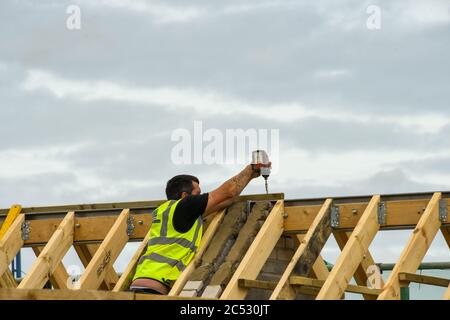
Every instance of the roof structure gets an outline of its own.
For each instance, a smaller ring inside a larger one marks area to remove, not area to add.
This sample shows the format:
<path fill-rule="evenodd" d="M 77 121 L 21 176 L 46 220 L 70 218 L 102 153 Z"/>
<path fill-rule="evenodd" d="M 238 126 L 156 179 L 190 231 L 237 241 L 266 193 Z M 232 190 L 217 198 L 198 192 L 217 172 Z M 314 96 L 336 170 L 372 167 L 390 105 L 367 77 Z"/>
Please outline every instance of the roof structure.
<path fill-rule="evenodd" d="M 359 293 L 366 299 L 401 299 L 411 282 L 448 287 L 443 298 L 450 299 L 450 280 L 415 274 L 437 233 L 441 231 L 450 249 L 450 220 L 448 215 L 450 192 L 429 193 L 285 200 L 283 194 L 241 196 L 237 202 L 227 209 L 209 216 L 205 221 L 201 245 L 194 259 L 182 273 L 167 296 L 137 294 L 127 291 L 137 264 L 146 247 L 152 211 L 165 200 L 155 201 L 112 203 L 23 208 L 18 205 L 0 211 L 0 299 L 119 299 L 134 300 L 157 299 L 248 299 L 265 297 L 269 299 L 342 299 L 346 292 Z M 376 275 L 378 267 L 369 251 L 369 246 L 377 234 L 386 230 L 412 230 L 409 239 L 386 282 Z M 22 247 L 31 247 L 37 257 L 24 279 L 16 280 L 8 266 Z M 72 245 L 86 269 L 75 284 L 61 261 Z M 124 271 L 119 275 L 112 266 L 127 243 L 132 241 L 141 243 Z M 334 237 L 342 251 L 331 270 L 320 254 L 329 237 Z M 286 261 L 278 275 L 262 277 L 262 273 L 269 268 L 269 261 L 282 261 Z M 281 240 L 291 243 L 291 253 L 286 259 L 283 248 L 277 251 Z M 353 277 L 357 285 L 349 284 Z"/>

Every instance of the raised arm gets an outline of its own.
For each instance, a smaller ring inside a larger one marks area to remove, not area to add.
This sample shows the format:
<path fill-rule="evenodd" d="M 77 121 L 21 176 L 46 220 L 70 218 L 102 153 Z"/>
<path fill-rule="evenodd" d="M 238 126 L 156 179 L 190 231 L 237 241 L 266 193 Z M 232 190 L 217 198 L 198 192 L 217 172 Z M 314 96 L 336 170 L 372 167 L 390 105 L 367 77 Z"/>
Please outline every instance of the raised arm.
<path fill-rule="evenodd" d="M 225 182 L 218 188 L 210 192 L 209 191 L 208 203 L 205 212 L 203 216 L 207 216 L 207 215 L 227 207 L 231 205 L 237 198 L 243 190 L 248 184 L 252 179 L 258 177 L 260 174 L 259 170 L 253 169 L 252 165 L 247 165 L 240 173 Z"/>

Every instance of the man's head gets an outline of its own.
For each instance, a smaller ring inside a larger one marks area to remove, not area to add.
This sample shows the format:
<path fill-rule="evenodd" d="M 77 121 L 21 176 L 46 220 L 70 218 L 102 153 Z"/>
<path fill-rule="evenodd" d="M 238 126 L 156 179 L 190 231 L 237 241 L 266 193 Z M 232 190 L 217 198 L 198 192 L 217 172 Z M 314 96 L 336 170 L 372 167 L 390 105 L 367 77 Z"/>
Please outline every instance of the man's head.
<path fill-rule="evenodd" d="M 166 187 L 166 194 L 168 200 L 177 200 L 183 198 L 188 195 L 196 195 L 202 193 L 199 184 L 199 180 L 197 177 L 190 175 L 178 175 L 168 180 Z"/>

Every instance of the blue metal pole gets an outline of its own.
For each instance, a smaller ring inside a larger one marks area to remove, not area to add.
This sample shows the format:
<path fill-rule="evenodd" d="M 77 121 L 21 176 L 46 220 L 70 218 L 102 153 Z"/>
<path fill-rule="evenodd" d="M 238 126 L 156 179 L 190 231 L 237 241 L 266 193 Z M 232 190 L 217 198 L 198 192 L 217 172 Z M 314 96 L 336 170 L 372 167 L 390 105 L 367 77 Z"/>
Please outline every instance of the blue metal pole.
<path fill-rule="evenodd" d="M 21 251 L 20 249 L 16 256 L 16 267 L 15 269 L 16 275 L 15 275 L 18 280 L 19 277 L 20 279 L 22 275 L 21 264 Z"/>

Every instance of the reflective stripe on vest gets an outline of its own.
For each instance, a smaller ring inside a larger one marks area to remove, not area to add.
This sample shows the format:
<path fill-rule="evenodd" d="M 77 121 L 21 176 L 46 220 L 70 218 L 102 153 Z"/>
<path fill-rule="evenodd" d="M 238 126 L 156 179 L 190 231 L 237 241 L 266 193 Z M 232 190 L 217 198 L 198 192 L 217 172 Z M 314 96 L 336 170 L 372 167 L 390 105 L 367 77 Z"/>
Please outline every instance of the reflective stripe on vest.
<path fill-rule="evenodd" d="M 164 203 L 152 212 L 153 220 L 150 230 L 150 238 L 147 245 L 147 249 L 143 256 L 139 259 L 135 274 L 133 281 L 138 278 L 152 278 L 168 284 L 177 279 L 180 274 L 186 267 L 193 258 L 201 241 L 203 220 L 201 215 L 196 221 L 189 231 L 185 233 L 181 233 L 175 230 L 173 223 L 173 215 L 179 201 L 171 200 Z"/>
<path fill-rule="evenodd" d="M 148 259 L 162 263 L 164 263 L 168 264 L 173 267 L 175 266 L 181 271 L 183 271 L 186 267 L 182 262 L 175 259 L 173 259 L 160 255 L 156 253 L 151 253 L 150 255 L 146 256 L 142 256 L 139 260 L 138 264 L 140 264 L 146 260 Z"/>

